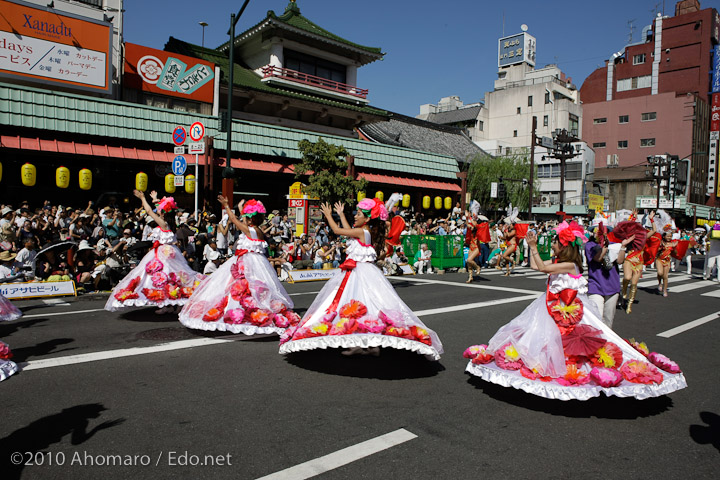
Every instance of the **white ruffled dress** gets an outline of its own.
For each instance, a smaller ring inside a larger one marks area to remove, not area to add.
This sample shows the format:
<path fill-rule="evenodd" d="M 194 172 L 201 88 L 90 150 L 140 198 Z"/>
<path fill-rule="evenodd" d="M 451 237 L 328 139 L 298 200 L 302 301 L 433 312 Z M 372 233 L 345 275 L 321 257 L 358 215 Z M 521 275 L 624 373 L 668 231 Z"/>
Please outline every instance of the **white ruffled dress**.
<path fill-rule="evenodd" d="M 294 304 L 279 281 L 276 273 L 265 256 L 266 242 L 258 239 L 255 229 L 250 227 L 250 238 L 242 234 L 237 242 L 235 255 L 220 266 L 195 292 L 183 308 L 179 315 L 180 322 L 188 328 L 215 331 L 226 331 L 248 335 L 273 333 L 280 334 L 287 328 L 298 323 L 301 319 L 293 310 Z"/>
<path fill-rule="evenodd" d="M 370 234 L 366 231 L 364 244 L 355 239 L 349 239 L 347 249 L 347 260 L 341 267 L 341 271 L 328 281 L 309 308 L 298 327 L 287 331 L 281 338 L 280 354 L 284 354 L 317 348 L 388 347 L 416 352 L 438 361 L 443 351 L 442 345 L 435 332 L 427 328 L 399 297 L 380 269 L 375 266 L 376 252 L 370 244 Z"/>
<path fill-rule="evenodd" d="M 194 271 L 188 264 L 179 248 L 174 245 L 177 239 L 174 232 L 155 227 L 149 239 L 154 242 L 154 246 L 143 258 L 140 262 L 113 290 L 105 306 L 105 310 L 112 311 L 127 307 L 139 307 L 151 305 L 161 307 L 172 305 L 184 305 L 188 300 L 197 286 L 201 283 L 205 276 Z"/>
<path fill-rule="evenodd" d="M 11 375 L 17 372 L 17 365 L 9 359 L 11 355 L 9 346 L 0 340 L 0 382 Z M 0 321 L 8 321 L 15 320 L 22 317 L 22 312 L 5 297 L 0 294 Z"/>
<path fill-rule="evenodd" d="M 650 353 L 645 345 L 624 340 L 603 323 L 596 306 L 587 296 L 587 281 L 582 275 L 554 274 L 549 276 L 547 292 L 531 303 L 520 315 L 498 330 L 487 345 L 477 345 L 466 349 L 464 356 L 470 359 L 465 371 L 497 385 L 514 388 L 546 398 L 564 400 L 586 400 L 601 394 L 642 399 L 664 395 L 686 387 L 686 380 L 676 364 L 666 357 L 657 353 Z"/>

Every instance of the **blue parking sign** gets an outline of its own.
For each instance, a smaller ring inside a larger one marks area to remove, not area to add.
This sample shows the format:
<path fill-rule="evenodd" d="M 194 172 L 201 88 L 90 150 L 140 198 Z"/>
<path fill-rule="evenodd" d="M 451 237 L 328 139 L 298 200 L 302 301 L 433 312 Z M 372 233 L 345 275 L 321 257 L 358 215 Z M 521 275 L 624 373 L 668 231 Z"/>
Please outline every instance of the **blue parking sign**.
<path fill-rule="evenodd" d="M 173 174 L 177 176 L 182 175 L 186 172 L 187 164 L 185 157 L 181 155 L 177 155 L 173 160 L 172 165 Z"/>

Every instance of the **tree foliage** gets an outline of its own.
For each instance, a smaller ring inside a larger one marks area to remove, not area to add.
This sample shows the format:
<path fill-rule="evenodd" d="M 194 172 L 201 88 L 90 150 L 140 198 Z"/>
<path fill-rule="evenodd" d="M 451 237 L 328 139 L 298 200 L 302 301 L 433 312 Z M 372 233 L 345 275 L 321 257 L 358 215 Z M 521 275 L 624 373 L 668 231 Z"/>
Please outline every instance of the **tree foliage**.
<path fill-rule="evenodd" d="M 298 142 L 298 147 L 303 156 L 302 161 L 295 165 L 296 180 L 305 175 L 309 175 L 305 189 L 306 194 L 319 198 L 332 204 L 339 201 L 351 204 L 355 202 L 357 192 L 364 190 L 368 183 L 365 179 L 354 180 L 347 175 L 348 164 L 346 158 L 349 154 L 344 147 L 328 143 L 320 137 L 317 142 L 311 142 L 305 139 Z"/>
<path fill-rule="evenodd" d="M 530 178 L 530 171 L 529 154 L 520 154 L 492 157 L 485 154 L 479 154 L 471 162 L 468 174 L 468 190 L 471 194 L 473 199 L 477 200 L 485 210 L 496 210 L 503 209 L 510 203 L 521 211 L 528 211 L 529 191 L 527 184 L 521 180 Z M 491 182 L 499 182 L 500 177 L 503 177 L 507 194 L 505 199 L 491 198 Z M 534 192 L 538 192 L 539 182 L 534 178 Z"/>

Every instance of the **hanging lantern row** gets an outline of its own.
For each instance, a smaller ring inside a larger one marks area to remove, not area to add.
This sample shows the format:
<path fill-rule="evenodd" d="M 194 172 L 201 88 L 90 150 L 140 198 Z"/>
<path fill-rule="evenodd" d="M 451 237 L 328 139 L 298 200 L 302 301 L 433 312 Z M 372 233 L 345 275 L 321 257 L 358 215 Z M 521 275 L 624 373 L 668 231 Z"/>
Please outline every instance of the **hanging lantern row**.
<path fill-rule="evenodd" d="M 410 207 L 410 204 L 411 198 L 409 194 L 404 194 L 402 200 L 402 205 L 405 209 L 406 208 Z"/>
<path fill-rule="evenodd" d="M 425 209 L 430 209 L 433 203 L 436 210 L 441 210 L 439 209 L 452 210 L 452 197 L 447 197 L 443 198 L 437 195 L 433 200 L 430 196 L 426 195 L 422 199 L 422 207 Z M 405 193 L 402 197 L 402 208 L 408 208 L 411 204 L 411 196 Z M 366 193 L 362 191 L 357 192 L 357 201 L 359 202 L 366 198 Z M 385 199 L 382 191 L 376 191 L 375 197 L 382 201 Z"/>

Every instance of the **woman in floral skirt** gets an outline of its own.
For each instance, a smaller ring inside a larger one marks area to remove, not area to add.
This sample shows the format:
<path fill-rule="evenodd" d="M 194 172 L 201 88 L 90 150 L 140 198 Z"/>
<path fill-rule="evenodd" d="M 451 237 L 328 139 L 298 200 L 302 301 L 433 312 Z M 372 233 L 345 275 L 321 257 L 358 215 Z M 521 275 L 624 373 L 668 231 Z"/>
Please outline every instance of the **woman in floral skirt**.
<path fill-rule="evenodd" d="M 192 329 L 226 331 L 248 335 L 273 333 L 280 334 L 300 321 L 300 317 L 292 310 L 294 306 L 292 301 L 279 281 L 276 273 L 265 255 L 267 244 L 260 226 L 264 221 L 266 210 L 262 202 L 254 200 L 239 203 L 238 208 L 242 215 L 242 221 L 237 218 L 228 203 L 227 197 L 219 196 L 219 200 L 231 221 L 242 233 L 237 243 L 234 256 L 223 264 L 211 277 L 198 288 L 179 315 L 180 322 L 187 327 Z"/>
<path fill-rule="evenodd" d="M 586 400 L 601 394 L 642 399 L 663 395 L 688 386 L 677 364 L 661 354 L 650 352 L 644 344 L 624 340 L 603 323 L 597 307 L 587 296 L 587 281 L 582 275 L 582 258 L 578 247 L 585 241 L 584 230 L 575 223 L 562 222 L 556 229 L 557 234 L 552 244 L 558 263 L 542 262 L 537 249 L 537 236 L 532 232 L 527 233 L 531 268 L 549 274 L 547 292 L 529 305 L 521 314 L 499 330 L 490 340 L 488 345 L 476 345 L 468 348 L 463 355 L 470 360 L 465 371 L 487 381 L 547 398 L 563 400 Z"/>
<path fill-rule="evenodd" d="M 124 307 L 158 306 L 157 314 L 171 313 L 186 303 L 195 289 L 205 277 L 195 271 L 189 266 L 182 253 L 175 244 L 177 240 L 175 233 L 175 213 L 178 207 L 172 197 L 165 197 L 161 200 L 157 200 L 155 191 L 151 192 L 152 198 L 157 207 L 155 212 L 147 201 L 143 192 L 134 189 L 134 195 L 141 200 L 144 209 L 157 225 L 153 230 L 150 238 L 154 243 L 151 249 L 140 262 L 113 290 L 105 306 L 106 311 L 115 311 Z"/>
<path fill-rule="evenodd" d="M 9 359 L 12 358 L 12 354 L 8 345 L 0 340 L 0 382 L 11 375 L 17 372 L 17 365 Z M 0 294 L 0 321 L 8 321 L 15 320 L 22 317 L 22 312 L 5 297 Z"/>
<path fill-rule="evenodd" d="M 289 329 L 281 338 L 280 354 L 320 348 L 345 348 L 344 354 L 379 354 L 379 347 L 387 347 L 412 351 L 437 361 L 443 352 L 442 345 L 434 331 L 428 329 L 399 297 L 382 272 L 374 263 L 384 253 L 387 210 L 378 198 L 360 201 L 352 228 L 344 215 L 344 203 L 335 203 L 335 210 L 339 216 L 342 227 L 334 221 L 330 205 L 325 203 L 320 207 L 334 233 L 348 237 L 347 250 L 348 259 L 341 265 L 341 271 L 327 282 L 306 313 L 298 327 Z"/>

